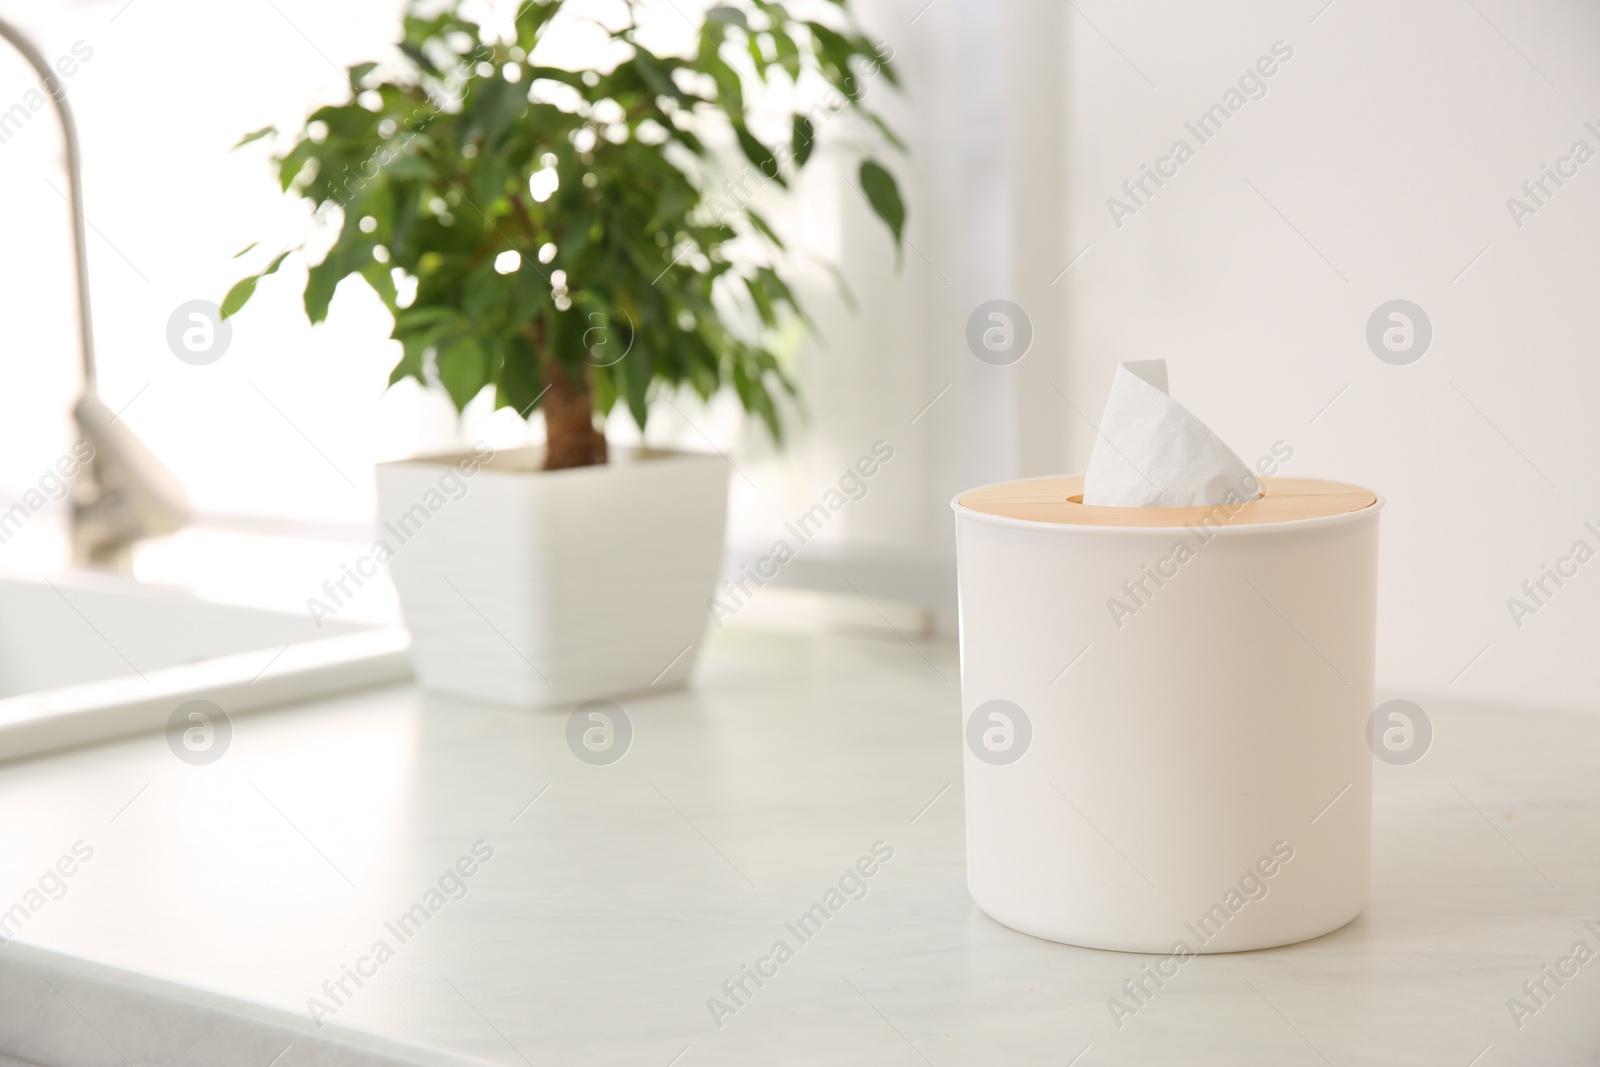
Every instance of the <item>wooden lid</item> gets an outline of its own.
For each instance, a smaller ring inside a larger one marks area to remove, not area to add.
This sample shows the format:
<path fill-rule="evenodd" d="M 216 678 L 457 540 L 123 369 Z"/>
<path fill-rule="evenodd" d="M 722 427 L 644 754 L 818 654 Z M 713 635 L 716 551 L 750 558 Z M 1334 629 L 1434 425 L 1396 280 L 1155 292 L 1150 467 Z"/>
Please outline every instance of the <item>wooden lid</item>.
<path fill-rule="evenodd" d="M 1161 527 L 1258 525 L 1337 516 L 1373 507 L 1377 502 L 1376 493 L 1348 484 L 1309 478 L 1260 479 L 1262 498 L 1242 503 L 1192 507 L 1128 507 L 1090 506 L 1082 503 L 1083 476 L 1076 475 L 1009 482 L 971 490 L 957 498 L 957 506 L 980 514 L 1036 522 L 1065 525 L 1111 527 Z"/>

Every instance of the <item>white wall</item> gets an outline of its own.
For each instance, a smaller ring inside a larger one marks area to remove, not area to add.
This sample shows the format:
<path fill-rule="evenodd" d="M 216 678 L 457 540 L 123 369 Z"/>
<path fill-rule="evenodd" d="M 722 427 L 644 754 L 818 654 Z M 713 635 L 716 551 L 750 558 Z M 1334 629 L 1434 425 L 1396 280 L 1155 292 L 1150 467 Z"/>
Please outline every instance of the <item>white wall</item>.
<path fill-rule="evenodd" d="M 1068 144 L 1071 233 L 1094 248 L 1068 277 L 1070 394 L 1096 404 L 1120 358 L 1169 357 L 1175 393 L 1249 459 L 1282 438 L 1296 449 L 1287 472 L 1353 480 L 1384 493 L 1379 684 L 1395 690 L 1594 709 L 1600 663 L 1586 652 L 1600 636 L 1600 562 L 1586 566 L 1518 629 L 1505 601 L 1581 538 L 1600 550 L 1584 521 L 1599 519 L 1600 379 L 1593 328 L 1600 162 L 1589 163 L 1518 229 L 1506 201 L 1580 139 L 1599 152 L 1598 70 L 1589 48 L 1600 35 L 1600 11 L 1581 4 L 1517 5 L 1489 0 L 1404 4 L 1317 0 L 1309 4 L 1079 5 L 1128 60 L 1075 15 L 1063 59 L 1073 71 Z M 1135 215 L 1116 227 L 1105 202 L 1278 39 L 1294 49 L 1262 99 L 1249 103 Z M 1414 364 L 1394 367 L 1375 358 L 1363 335 L 1371 311 L 1394 297 L 1420 304 L 1434 324 L 1433 346 Z M 1090 429 L 1073 426 L 1074 466 L 1088 454 Z"/>
<path fill-rule="evenodd" d="M 1506 201 L 1581 140 L 1600 153 L 1600 71 L 1589 56 L 1600 33 L 1600 10 L 1580 4 L 1309 2 L 1145 3 L 935 0 L 932 5 L 878 9 L 874 27 L 895 45 L 912 83 L 912 221 L 906 274 L 873 290 L 898 344 L 874 321 L 871 343 L 847 349 L 813 402 L 826 409 L 874 407 L 829 429 L 829 440 L 857 436 L 950 382 L 955 386 L 907 437 L 906 497 L 852 513 L 852 545 L 898 544 L 929 556 L 929 590 L 949 563 L 949 495 L 966 484 L 1084 467 L 1111 374 L 1120 359 L 1167 357 L 1175 393 L 1250 461 L 1282 439 L 1295 449 L 1285 473 L 1358 481 L 1384 494 L 1379 680 L 1383 690 L 1593 710 L 1600 683 L 1600 562 L 1586 564 L 1518 628 L 1506 601 L 1581 540 L 1600 552 L 1600 485 L 1592 469 L 1600 449 L 1600 371 L 1591 313 L 1600 267 L 1593 245 L 1600 206 L 1600 160 L 1585 165 L 1518 227 Z M 965 350 L 964 318 L 981 301 L 999 295 L 1023 305 L 1035 324 L 1034 350 L 1013 368 L 983 366 Z M 1434 327 L 1431 348 L 1410 366 L 1381 363 L 1366 343 L 1367 320 L 1380 304 L 1399 297 L 1421 305 Z M 1279 40 L 1294 52 L 1213 139 L 1202 144 L 1186 128 Z M 1196 152 L 1119 227 L 1106 202 L 1182 137 Z M 894 372 L 895 387 L 875 390 L 875 377 Z"/>
<path fill-rule="evenodd" d="M 903 97 L 874 88 L 870 103 L 883 109 L 911 144 L 910 158 L 892 160 L 911 208 L 902 267 L 892 274 L 890 241 L 859 195 L 844 185 L 833 206 L 845 237 L 840 259 L 862 307 L 853 315 L 819 292 L 826 346 L 810 351 L 806 368 L 807 394 L 817 419 L 810 435 L 782 461 L 820 489 L 849 452 L 879 438 L 895 445 L 896 457 L 861 503 L 851 505 L 829 526 L 829 543 L 803 555 L 784 577 L 810 586 L 915 600 L 947 610 L 954 607 L 952 496 L 973 485 L 1060 470 L 1066 465 L 1068 431 L 1052 381 L 1063 382 L 1067 307 L 1056 279 L 1071 257 L 1064 186 L 1068 68 L 1061 58 L 1066 9 L 1055 4 L 997 5 L 987 0 L 935 0 L 914 5 L 872 0 L 863 5 L 870 32 L 891 49 L 908 89 Z M 965 340 L 968 321 L 980 303 L 1004 298 L 1025 306 L 1034 333 L 1030 353 L 1015 365 L 995 366 L 976 359 Z"/>

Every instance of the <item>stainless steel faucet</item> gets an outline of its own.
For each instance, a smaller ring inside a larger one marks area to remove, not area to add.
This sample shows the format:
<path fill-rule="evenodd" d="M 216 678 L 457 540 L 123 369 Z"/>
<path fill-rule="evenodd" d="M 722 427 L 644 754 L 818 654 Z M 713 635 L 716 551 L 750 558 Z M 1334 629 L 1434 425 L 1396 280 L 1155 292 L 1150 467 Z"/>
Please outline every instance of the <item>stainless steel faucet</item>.
<path fill-rule="evenodd" d="M 131 547 L 140 540 L 177 530 L 189 520 L 189 501 L 181 484 L 98 397 L 88 274 L 85 223 L 82 207 L 81 160 L 75 123 L 63 85 L 34 43 L 1 18 L 0 36 L 12 44 L 36 71 L 56 109 L 65 144 L 74 240 L 75 280 L 84 391 L 74 408 L 75 419 L 94 456 L 81 466 L 73 487 L 71 513 L 72 556 L 75 564 L 129 569 Z"/>

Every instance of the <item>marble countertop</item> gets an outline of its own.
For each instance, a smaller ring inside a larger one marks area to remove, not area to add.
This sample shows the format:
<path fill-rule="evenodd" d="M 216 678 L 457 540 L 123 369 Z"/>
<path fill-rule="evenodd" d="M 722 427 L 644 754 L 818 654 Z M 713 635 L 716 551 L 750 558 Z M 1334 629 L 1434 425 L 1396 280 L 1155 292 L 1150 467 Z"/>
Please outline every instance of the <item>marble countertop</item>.
<path fill-rule="evenodd" d="M 235 720 L 229 750 L 208 766 L 182 762 L 157 735 L 0 767 L 0 914 L 0 1053 L 43 1065 L 646 1064 L 1076 1064 L 1590 1064 L 1600 1060 L 1600 960 L 1581 966 L 1518 1020 L 1507 1005 L 1582 941 L 1600 951 L 1600 718 L 1424 701 L 1435 725 L 1432 751 L 1412 767 L 1376 766 L 1373 903 L 1351 926 L 1288 949 L 1196 958 L 1119 1028 L 1106 1004 L 1149 958 L 1056 945 L 1011 931 L 978 912 L 965 891 L 957 674 L 954 644 L 766 631 L 734 625 L 714 635 L 693 689 L 621 701 L 634 730 L 628 754 L 607 766 L 581 761 L 569 746 L 567 714 L 489 709 L 389 687 Z M 801 942 L 786 928 L 866 856 L 873 873 L 822 929 Z"/>

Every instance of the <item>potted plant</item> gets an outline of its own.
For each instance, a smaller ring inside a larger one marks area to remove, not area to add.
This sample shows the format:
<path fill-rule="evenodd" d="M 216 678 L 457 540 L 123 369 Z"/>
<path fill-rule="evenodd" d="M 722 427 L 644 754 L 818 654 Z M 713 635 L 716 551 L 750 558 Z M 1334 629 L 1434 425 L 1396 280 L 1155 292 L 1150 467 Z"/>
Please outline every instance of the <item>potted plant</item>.
<path fill-rule="evenodd" d="M 607 62 L 587 68 L 549 65 L 559 35 L 593 19 L 561 0 L 523 3 L 507 28 L 494 32 L 464 16 L 459 0 L 409 7 L 396 62 L 350 66 L 348 102 L 318 109 L 275 159 L 282 188 L 307 200 L 338 235 L 307 276 L 303 304 L 312 323 L 324 319 L 337 284 L 359 274 L 390 308 L 402 354 L 390 377 L 443 387 L 459 410 L 486 388 L 498 406 L 544 416 L 546 448 L 427 457 L 378 467 L 382 537 L 374 557 L 389 564 L 413 638 L 413 659 L 424 687 L 507 703 L 563 703 L 684 680 L 691 671 L 720 564 L 729 468 L 720 456 L 610 449 L 598 420 L 622 403 L 642 430 L 657 391 L 687 387 L 704 399 L 727 387 L 781 441 L 780 396 L 796 392 L 775 345 L 779 329 L 805 316 L 779 269 L 784 243 L 748 201 L 769 182 L 785 188 L 811 157 L 823 127 L 850 112 L 880 139 L 904 148 L 865 100 L 872 79 L 897 84 L 888 53 L 865 38 L 842 0 L 828 6 L 827 21 L 797 18 L 772 0 L 715 6 L 705 13 L 692 55 L 655 54 L 641 41 L 631 2 L 604 32 Z M 899 242 L 905 211 L 893 177 L 865 152 L 854 183 Z M 756 97 L 780 86 L 809 104 L 789 110 L 779 137 L 756 117 Z M 281 253 L 228 291 L 221 312 L 232 316 L 297 247 Z M 277 134 L 270 126 L 239 143 Z"/>

